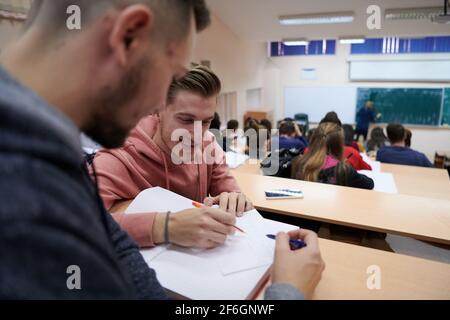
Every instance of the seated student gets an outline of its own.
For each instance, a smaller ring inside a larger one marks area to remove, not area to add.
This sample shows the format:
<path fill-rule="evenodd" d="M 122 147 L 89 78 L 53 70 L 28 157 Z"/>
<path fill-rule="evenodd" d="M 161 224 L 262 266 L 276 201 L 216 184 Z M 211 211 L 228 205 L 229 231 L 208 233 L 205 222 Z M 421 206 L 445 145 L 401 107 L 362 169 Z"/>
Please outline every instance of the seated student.
<path fill-rule="evenodd" d="M 405 128 L 406 135 L 405 140 L 405 146 L 410 148 L 411 146 L 412 135 L 412 131 L 408 129 Z"/>
<path fill-rule="evenodd" d="M 238 137 L 237 131 L 239 128 L 239 122 L 236 120 L 229 120 L 227 124 L 227 128 L 222 132 L 223 140 L 223 149 L 225 152 L 229 151 L 234 148 L 236 148 Z"/>
<path fill-rule="evenodd" d="M 347 163 L 351 165 L 354 169 L 358 171 L 363 170 L 372 170 L 370 165 L 364 161 L 360 153 L 352 147 L 348 146 L 344 146 L 344 158 Z M 341 127 L 342 123 L 335 112 L 330 112 L 321 120 L 320 124 L 327 123 L 333 123 Z M 305 153 L 309 151 L 305 150 Z"/>
<path fill-rule="evenodd" d="M 357 152 L 361 152 L 360 151 L 358 144 L 354 140 L 354 129 L 352 125 L 346 124 L 342 126 L 342 127 L 344 131 L 345 141 L 345 146 L 354 148 Z"/>
<path fill-rule="evenodd" d="M 166 108 L 157 115 L 145 117 L 131 133 L 123 148 L 112 150 L 104 150 L 97 153 L 94 162 L 101 196 L 107 209 L 111 209 L 115 201 L 133 199 L 142 191 L 148 188 L 159 186 L 199 202 L 205 202 L 208 206 L 219 204 L 222 209 L 238 215 L 253 208 L 252 205 L 241 192 L 224 159 L 224 153 L 207 130 L 215 117 L 216 103 L 221 86 L 220 80 L 214 73 L 205 67 L 196 67 L 180 79 L 173 82 L 169 90 Z M 204 238 L 199 236 L 204 228 L 199 226 L 203 218 L 198 212 L 178 214 L 170 223 L 173 242 L 179 245 L 190 247 L 220 245 L 223 238 L 214 238 L 216 229 L 207 227 Z M 149 213 L 134 215 L 126 215 L 117 212 L 114 216 L 119 223 L 141 247 L 152 246 L 159 243 L 164 239 L 157 237 L 163 233 L 165 214 Z M 174 159 L 179 160 L 174 147 L 180 144 L 179 140 L 172 141 L 172 133 L 178 129 L 184 129 L 194 135 L 199 133 L 202 145 L 195 146 L 195 136 L 188 140 L 188 150 L 192 154 L 180 164 L 173 163 Z M 196 151 L 204 152 L 209 149 L 213 143 L 214 159 L 208 164 L 206 160 L 197 165 L 193 160 Z M 194 132 L 195 122 L 202 124 L 201 132 Z M 212 217 L 208 223 L 212 223 Z"/>
<path fill-rule="evenodd" d="M 387 127 L 387 135 L 390 142 L 391 146 L 386 146 L 380 149 L 377 154 L 377 161 L 385 163 L 405 165 L 428 167 L 432 167 L 432 164 L 429 160 L 424 154 L 417 151 L 411 149 L 405 146 L 405 141 L 406 135 L 405 128 L 400 124 L 389 124 Z"/>
<path fill-rule="evenodd" d="M 386 145 L 387 139 L 382 128 L 380 127 L 377 127 L 373 128 L 370 135 L 370 139 L 368 140 L 366 144 L 366 148 L 367 152 L 377 152 L 378 150 Z"/>
<path fill-rule="evenodd" d="M 267 119 L 264 119 L 260 121 L 260 124 L 266 128 L 269 134 L 270 134 L 272 129 L 272 125 L 271 121 Z"/>
<path fill-rule="evenodd" d="M 344 153 L 344 136 L 342 128 L 335 123 L 326 122 L 319 125 L 313 135 L 309 152 L 303 156 L 296 159 L 293 164 L 292 175 L 293 178 L 301 180 L 346 186 L 365 189 L 374 189 L 374 183 L 372 179 L 359 173 L 349 165 L 345 164 Z"/>
<path fill-rule="evenodd" d="M 220 116 L 216 111 L 214 114 L 214 117 L 211 122 L 209 128 L 210 131 L 214 136 L 218 144 L 223 148 L 224 148 L 223 141 L 223 136 L 220 130 L 221 130 L 221 123 Z"/>
<path fill-rule="evenodd" d="M 267 143 L 266 150 L 270 152 L 272 147 L 271 145 L 272 131 L 272 125 L 271 121 L 267 119 L 264 119 L 260 121 L 260 125 L 267 131 Z"/>
<path fill-rule="evenodd" d="M 295 122 L 291 121 L 285 121 L 280 124 L 279 131 L 279 136 L 272 139 L 272 140 L 277 139 L 278 141 L 278 149 L 296 149 L 302 151 L 308 146 L 308 142 L 303 136 L 298 126 Z M 272 141 L 272 145 L 275 145 Z"/>
<path fill-rule="evenodd" d="M 267 129 L 262 125 L 255 119 L 251 118 L 247 118 L 245 122 L 244 130 L 246 141 L 245 154 L 249 155 L 251 159 L 252 158 L 263 159 L 266 155 L 268 150 Z M 264 130 L 265 132 L 264 134 L 260 131 Z"/>

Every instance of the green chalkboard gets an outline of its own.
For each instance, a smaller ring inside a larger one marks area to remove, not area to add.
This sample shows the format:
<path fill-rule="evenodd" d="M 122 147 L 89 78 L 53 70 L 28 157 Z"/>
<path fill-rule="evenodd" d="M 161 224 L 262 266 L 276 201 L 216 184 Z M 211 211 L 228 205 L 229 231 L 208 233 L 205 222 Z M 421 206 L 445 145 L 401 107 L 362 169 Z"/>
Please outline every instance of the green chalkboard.
<path fill-rule="evenodd" d="M 450 126 L 450 88 L 446 88 L 445 90 L 444 99 L 443 109 L 442 120 L 442 125 L 446 125 Z"/>
<path fill-rule="evenodd" d="M 382 117 L 377 121 L 383 123 L 397 123 L 419 125 L 424 125 L 439 126 L 441 111 L 443 89 L 415 88 L 358 88 L 357 101 L 357 110 L 363 107 L 368 100 L 374 101 L 376 112 L 382 114 Z"/>

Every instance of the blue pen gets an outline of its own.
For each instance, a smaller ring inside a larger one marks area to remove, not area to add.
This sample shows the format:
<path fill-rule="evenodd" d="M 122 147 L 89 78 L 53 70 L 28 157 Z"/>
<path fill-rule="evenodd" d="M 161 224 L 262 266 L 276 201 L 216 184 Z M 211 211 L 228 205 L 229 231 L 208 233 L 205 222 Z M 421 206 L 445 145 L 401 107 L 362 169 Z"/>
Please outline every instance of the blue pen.
<path fill-rule="evenodd" d="M 290 240 L 290 245 L 292 250 L 296 250 L 300 249 L 304 247 L 306 247 L 306 243 L 304 241 L 300 240 Z M 276 235 L 268 234 L 267 237 L 273 240 L 276 240 Z"/>

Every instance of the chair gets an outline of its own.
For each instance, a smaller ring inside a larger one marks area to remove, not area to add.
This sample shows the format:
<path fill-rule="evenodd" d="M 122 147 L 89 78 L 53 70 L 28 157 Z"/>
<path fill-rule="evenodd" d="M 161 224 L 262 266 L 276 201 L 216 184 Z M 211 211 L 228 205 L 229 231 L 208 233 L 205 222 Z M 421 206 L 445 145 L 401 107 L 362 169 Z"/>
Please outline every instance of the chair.
<path fill-rule="evenodd" d="M 309 118 L 308 114 L 298 113 L 300 114 L 295 114 L 294 119 L 297 123 L 303 127 L 303 132 L 305 135 L 308 131 L 309 133 Z"/>

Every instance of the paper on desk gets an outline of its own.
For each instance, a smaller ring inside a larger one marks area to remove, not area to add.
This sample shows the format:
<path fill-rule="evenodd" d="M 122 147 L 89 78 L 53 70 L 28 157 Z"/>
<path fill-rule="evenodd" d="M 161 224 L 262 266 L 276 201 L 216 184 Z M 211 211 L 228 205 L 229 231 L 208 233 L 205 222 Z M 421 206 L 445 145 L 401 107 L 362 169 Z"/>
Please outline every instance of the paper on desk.
<path fill-rule="evenodd" d="M 265 219 L 255 210 L 246 213 L 242 218 L 237 218 L 237 226 L 245 231 L 245 235 L 237 231 L 235 235 L 228 238 L 225 245 L 212 250 L 197 251 L 189 250 L 179 250 L 180 260 L 189 259 L 188 255 L 193 255 L 209 257 L 216 257 L 218 267 L 224 275 L 263 266 L 271 263 L 273 252 L 273 240 L 267 239 L 264 232 Z M 193 208 L 191 200 L 159 187 L 145 190 L 139 194 L 126 211 L 126 213 L 159 212 L 165 212 L 170 211 L 175 213 L 183 210 Z M 160 253 L 166 249 L 160 247 L 142 251 L 145 260 L 150 261 L 157 257 L 163 259 L 165 255 Z"/>
<path fill-rule="evenodd" d="M 236 152 L 227 152 L 226 155 L 226 162 L 229 167 L 229 168 L 234 169 L 245 163 L 249 158 L 247 155 L 238 153 Z"/>
<path fill-rule="evenodd" d="M 245 299 L 258 282 L 267 271 L 273 260 L 275 241 L 267 238 L 265 234 L 275 234 L 281 231 L 291 231 L 298 227 L 264 219 L 257 211 L 253 210 L 247 213 L 241 218 L 237 218 L 237 226 L 245 230 L 245 235 L 238 232 L 227 240 L 225 245 L 211 250 L 188 249 L 175 246 L 157 247 L 153 249 L 141 251 L 147 263 L 156 270 L 159 279 L 165 288 L 192 299 Z M 127 213 L 138 212 L 166 211 L 170 210 L 174 212 L 192 207 L 192 201 L 162 188 L 152 188 L 142 192 L 128 208 Z"/>
<path fill-rule="evenodd" d="M 130 205 L 126 211 L 126 213 L 134 213 L 157 212 L 178 212 L 186 209 L 193 208 L 192 200 L 167 190 L 160 187 L 153 188 L 147 189 L 140 193 Z"/>
<path fill-rule="evenodd" d="M 281 231 L 287 232 L 298 228 L 297 227 L 262 218 L 256 210 L 247 213 L 238 223 L 238 227 L 246 228 L 247 235 L 236 235 L 237 241 L 232 244 L 227 242 L 224 246 L 210 250 L 189 249 L 171 246 L 149 262 L 149 266 L 155 269 L 159 280 L 166 289 L 191 299 L 200 300 L 239 300 L 246 299 L 255 286 L 267 272 L 273 260 L 275 241 L 266 238 L 265 234 L 276 234 Z"/>
<path fill-rule="evenodd" d="M 369 177 L 373 179 L 375 184 L 374 191 L 377 191 L 387 193 L 398 193 L 398 192 L 394 178 L 392 174 L 391 173 L 387 173 L 377 172 L 365 170 L 358 171 L 358 172 Z"/>
<path fill-rule="evenodd" d="M 381 170 L 381 162 L 372 160 L 366 153 L 361 153 L 361 155 L 364 161 L 371 166 L 372 170 L 372 171 L 376 172 L 380 172 Z"/>

